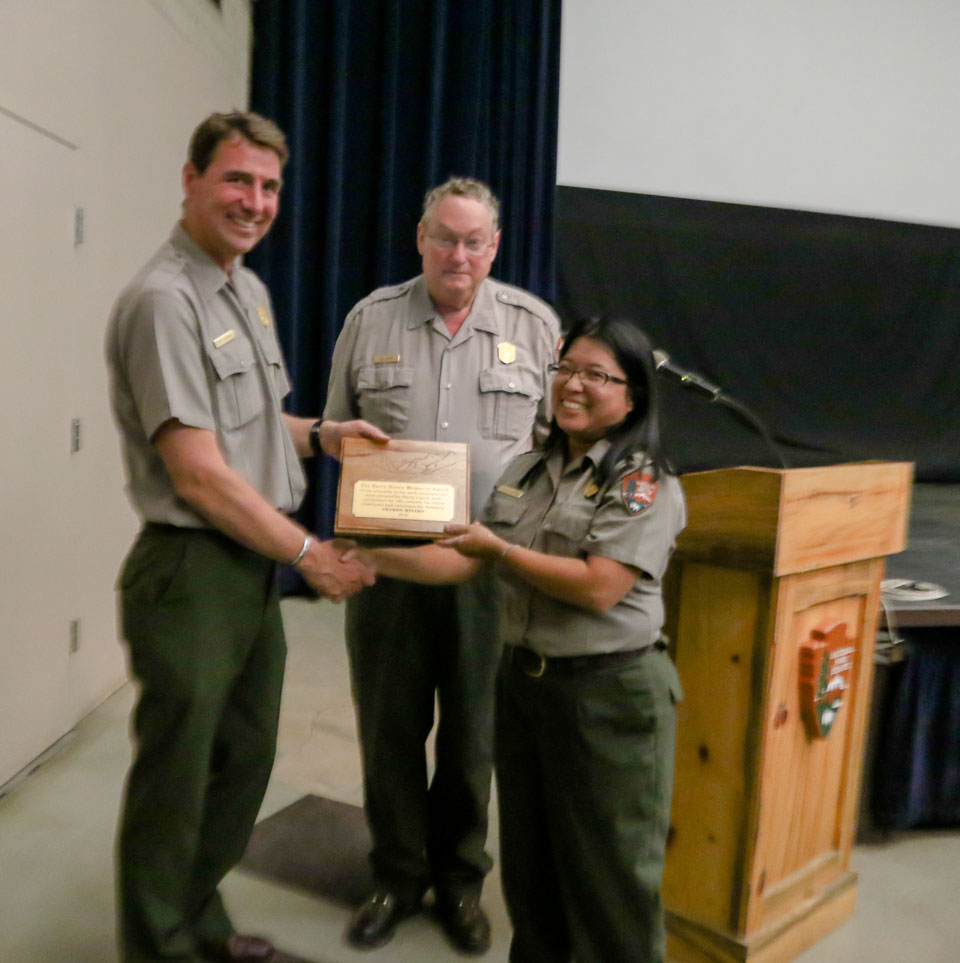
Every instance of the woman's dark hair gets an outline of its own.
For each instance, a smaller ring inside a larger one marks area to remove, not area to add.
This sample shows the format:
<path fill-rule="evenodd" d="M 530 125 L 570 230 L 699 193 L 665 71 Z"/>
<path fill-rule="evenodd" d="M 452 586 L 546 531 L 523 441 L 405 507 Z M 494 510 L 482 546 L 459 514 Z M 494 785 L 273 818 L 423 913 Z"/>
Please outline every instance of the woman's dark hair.
<path fill-rule="evenodd" d="M 611 480 L 617 467 L 639 449 L 645 453 L 645 463 L 652 466 L 654 479 L 662 472 L 671 471 L 662 450 L 659 425 L 660 401 L 651 344 L 642 330 L 634 323 L 624 319 L 602 318 L 586 318 L 575 323 L 564 336 L 559 358 L 563 358 L 577 339 L 585 337 L 602 344 L 609 350 L 626 376 L 627 387 L 633 406 L 623 421 L 611 427 L 605 437 L 611 445 L 596 471 L 596 483 L 602 487 Z M 554 418 L 544 447 L 549 449 L 566 437 Z"/>

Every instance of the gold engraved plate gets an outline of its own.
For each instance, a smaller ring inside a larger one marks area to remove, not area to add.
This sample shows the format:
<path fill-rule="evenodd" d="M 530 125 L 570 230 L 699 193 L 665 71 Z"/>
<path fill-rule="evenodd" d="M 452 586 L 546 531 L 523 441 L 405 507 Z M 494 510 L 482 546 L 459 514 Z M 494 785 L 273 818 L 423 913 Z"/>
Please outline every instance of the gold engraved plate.
<path fill-rule="evenodd" d="M 219 348 L 227 344 L 236 338 L 236 333 L 234 329 L 230 329 L 212 340 L 214 347 Z"/>
<path fill-rule="evenodd" d="M 399 353 L 394 355 L 375 355 L 373 358 L 373 364 L 396 364 L 400 362 L 400 357 Z"/>
<path fill-rule="evenodd" d="M 524 491 L 504 484 L 497 486 L 497 491 L 515 498 L 523 497 Z"/>
<path fill-rule="evenodd" d="M 271 323 L 270 315 L 264 306 L 257 306 L 256 310 L 261 322 L 264 327 L 269 327 Z"/>
<path fill-rule="evenodd" d="M 594 482 L 589 482 L 585 487 L 583 492 L 584 497 L 590 498 L 597 494 L 599 490 L 599 486 Z"/>
<path fill-rule="evenodd" d="M 453 485 L 391 481 L 358 480 L 354 485 L 353 494 L 352 514 L 358 518 L 372 518 L 448 522 L 453 519 L 455 492 Z"/>
<path fill-rule="evenodd" d="M 504 364 L 512 364 L 516 359 L 516 345 L 506 341 L 498 344 L 497 348 L 499 360 Z"/>

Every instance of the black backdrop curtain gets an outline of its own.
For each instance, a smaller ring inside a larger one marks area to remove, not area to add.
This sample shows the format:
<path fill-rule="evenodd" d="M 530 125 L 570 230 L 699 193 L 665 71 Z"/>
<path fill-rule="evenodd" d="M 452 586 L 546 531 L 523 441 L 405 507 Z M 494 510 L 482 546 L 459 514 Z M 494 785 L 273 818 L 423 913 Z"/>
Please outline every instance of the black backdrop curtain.
<path fill-rule="evenodd" d="M 549 298 L 553 292 L 553 226 L 561 0 L 329 0 L 260 0 L 255 6 L 251 108 L 275 120 L 288 135 L 292 155 L 285 171 L 280 215 L 270 235 L 248 259 L 272 292 L 279 331 L 294 385 L 291 410 L 302 415 L 319 414 L 323 406 L 333 346 L 348 308 L 376 286 L 399 282 L 420 272 L 414 237 L 425 191 L 453 174 L 475 176 L 487 181 L 501 199 L 502 242 L 493 274 Z M 300 515 L 305 524 L 328 533 L 337 472 L 328 462 L 320 466 Z"/>
<path fill-rule="evenodd" d="M 793 466 L 879 458 L 915 461 L 919 479 L 960 480 L 960 230 L 863 218 L 560 186 L 556 214 L 558 290 L 557 303 L 562 317 L 608 312 L 636 319 L 676 362 L 707 377 L 750 406 L 781 438 Z M 680 471 L 744 464 L 775 465 L 759 439 L 720 408 L 669 387 L 663 433 Z"/>

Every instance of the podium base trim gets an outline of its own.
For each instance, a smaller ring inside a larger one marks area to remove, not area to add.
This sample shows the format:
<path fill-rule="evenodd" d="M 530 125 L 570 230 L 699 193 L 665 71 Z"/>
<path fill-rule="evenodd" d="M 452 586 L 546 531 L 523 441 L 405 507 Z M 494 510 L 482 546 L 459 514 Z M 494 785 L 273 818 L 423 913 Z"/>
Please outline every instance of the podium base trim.
<path fill-rule="evenodd" d="M 787 963 L 836 928 L 852 914 L 855 908 L 857 873 L 848 872 L 782 918 L 774 921 L 749 936 L 742 937 L 718 931 L 670 912 L 666 911 L 667 941 L 667 958 L 670 963 Z"/>

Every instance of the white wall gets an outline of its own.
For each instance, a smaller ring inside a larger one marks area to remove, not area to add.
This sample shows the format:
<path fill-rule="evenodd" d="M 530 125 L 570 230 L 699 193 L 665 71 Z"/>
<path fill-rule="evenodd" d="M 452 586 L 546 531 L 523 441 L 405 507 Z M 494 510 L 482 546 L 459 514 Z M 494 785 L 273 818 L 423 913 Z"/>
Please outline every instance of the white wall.
<path fill-rule="evenodd" d="M 558 180 L 560 184 L 841 213 L 960 227 L 960 3 L 953 0 L 563 0 Z"/>
<path fill-rule="evenodd" d="M 125 679 L 125 663 L 116 632 L 114 578 L 137 525 L 125 497 L 116 434 L 109 414 L 102 346 L 105 323 L 112 301 L 125 282 L 166 236 L 179 215 L 181 169 L 191 128 L 209 112 L 247 105 L 251 14 L 249 0 L 224 0 L 223 12 L 206 0 L 4 0 L 0 5 L 0 181 L 3 185 L 3 212 L 0 218 L 0 287 L 3 319 L 0 358 L 0 652 L 0 786 L 61 736 Z M 85 211 L 85 241 L 74 247 L 74 210 Z M 82 419 L 82 448 L 70 454 L 70 423 Z M 70 654 L 70 621 L 80 621 L 79 650 Z"/>

